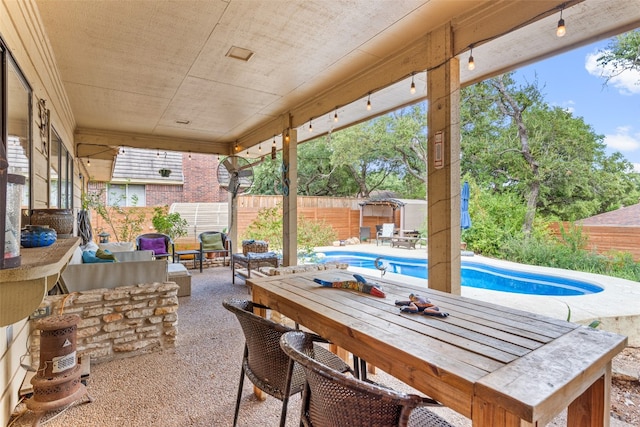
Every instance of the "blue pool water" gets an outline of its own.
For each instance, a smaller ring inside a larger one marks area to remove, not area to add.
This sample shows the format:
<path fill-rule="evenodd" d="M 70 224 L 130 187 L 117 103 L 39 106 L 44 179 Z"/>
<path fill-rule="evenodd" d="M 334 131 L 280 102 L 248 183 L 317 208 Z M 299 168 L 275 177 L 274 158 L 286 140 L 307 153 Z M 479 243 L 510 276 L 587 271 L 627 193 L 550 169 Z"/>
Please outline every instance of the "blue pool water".
<path fill-rule="evenodd" d="M 461 280 L 463 286 L 487 289 L 496 291 L 539 295 L 568 296 L 583 295 L 601 292 L 604 288 L 584 281 L 496 267 L 473 262 L 462 261 Z M 386 255 L 381 258 L 380 263 L 387 268 L 387 272 L 425 279 L 427 278 L 427 260 L 395 257 Z M 344 251 L 330 251 L 321 253 L 325 256 L 318 261 L 322 263 L 336 261 L 347 263 L 351 266 L 375 270 L 374 262 L 378 255 L 368 253 Z"/>

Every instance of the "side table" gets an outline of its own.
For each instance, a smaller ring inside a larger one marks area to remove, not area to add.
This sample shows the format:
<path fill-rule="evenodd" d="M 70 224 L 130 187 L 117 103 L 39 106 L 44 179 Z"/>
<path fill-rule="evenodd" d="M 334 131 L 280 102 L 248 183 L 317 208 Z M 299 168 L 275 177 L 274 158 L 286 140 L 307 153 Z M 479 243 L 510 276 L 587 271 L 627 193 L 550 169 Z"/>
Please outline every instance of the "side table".
<path fill-rule="evenodd" d="M 175 251 L 175 257 L 174 262 L 178 262 L 179 264 L 181 256 L 189 255 L 193 255 L 193 261 L 194 269 L 197 268 L 197 261 L 199 260 L 199 256 L 200 252 L 197 250 L 184 250 L 180 251 Z"/>

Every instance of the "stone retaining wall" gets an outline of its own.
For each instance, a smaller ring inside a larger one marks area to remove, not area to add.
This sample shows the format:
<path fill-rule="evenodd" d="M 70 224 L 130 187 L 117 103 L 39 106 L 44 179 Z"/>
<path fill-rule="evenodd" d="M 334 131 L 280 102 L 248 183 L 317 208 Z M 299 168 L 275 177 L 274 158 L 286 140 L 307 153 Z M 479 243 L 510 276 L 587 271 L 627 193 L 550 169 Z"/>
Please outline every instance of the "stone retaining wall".
<path fill-rule="evenodd" d="M 337 269 L 346 269 L 350 266 L 346 263 L 330 262 L 329 263 L 317 264 L 310 264 L 294 266 L 280 267 L 276 268 L 272 267 L 263 267 L 259 269 L 260 272 L 268 276 L 292 274 L 297 273 L 303 273 L 313 271 L 319 271 Z"/>
<path fill-rule="evenodd" d="M 93 364 L 110 360 L 124 358 L 175 347 L 178 319 L 178 285 L 173 282 L 165 282 L 122 287 L 111 289 L 100 289 L 63 295 L 46 296 L 40 307 L 42 312 L 48 307 L 51 314 L 60 314 L 62 307 L 64 314 L 77 314 L 81 318 L 77 332 L 77 351 L 79 356 L 90 356 Z M 33 367 L 39 367 L 39 331 L 32 325 L 35 320 L 31 320 L 31 338 L 30 349 Z"/>

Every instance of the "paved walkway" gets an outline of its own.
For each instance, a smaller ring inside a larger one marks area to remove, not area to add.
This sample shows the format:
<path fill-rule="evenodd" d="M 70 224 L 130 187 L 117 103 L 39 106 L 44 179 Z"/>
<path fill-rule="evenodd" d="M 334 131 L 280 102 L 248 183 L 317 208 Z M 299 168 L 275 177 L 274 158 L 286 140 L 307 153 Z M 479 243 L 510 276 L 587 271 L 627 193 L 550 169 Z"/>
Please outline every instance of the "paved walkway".
<path fill-rule="evenodd" d="M 640 283 L 613 277 L 554 268 L 540 267 L 514 263 L 475 255 L 463 257 L 465 261 L 542 274 L 572 278 L 596 284 L 604 288 L 604 291 L 594 294 L 579 296 L 545 296 L 521 294 L 488 290 L 463 286 L 462 291 L 463 296 L 566 320 L 570 309 L 571 313 L 571 321 L 588 325 L 594 320 L 601 320 L 601 329 L 629 336 L 629 346 L 640 347 Z M 337 247 L 318 248 L 318 251 L 327 250 L 341 250 L 411 258 L 427 258 L 427 248 L 412 249 L 392 248 L 387 245 L 362 244 Z M 386 277 L 401 281 L 409 281 L 428 284 L 427 280 L 387 273 Z M 369 269 L 349 268 L 370 275 L 374 275 L 378 273 Z"/>

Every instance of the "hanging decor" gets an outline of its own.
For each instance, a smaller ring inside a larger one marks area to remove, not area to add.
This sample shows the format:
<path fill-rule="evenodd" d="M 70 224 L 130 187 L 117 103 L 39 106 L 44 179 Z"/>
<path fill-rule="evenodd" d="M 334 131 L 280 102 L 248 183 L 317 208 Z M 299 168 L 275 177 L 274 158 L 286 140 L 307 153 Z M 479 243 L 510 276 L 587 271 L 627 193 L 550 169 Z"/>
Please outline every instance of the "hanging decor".
<path fill-rule="evenodd" d="M 171 175 L 172 171 L 166 167 L 166 164 L 167 154 L 165 151 L 164 156 L 164 166 L 158 171 L 161 177 L 168 177 Z"/>
<path fill-rule="evenodd" d="M 46 108 L 46 101 L 43 99 L 39 99 L 38 103 L 39 123 L 38 125 L 40 133 L 41 140 L 43 148 L 43 152 L 47 153 L 47 146 L 49 139 L 50 110 Z"/>

